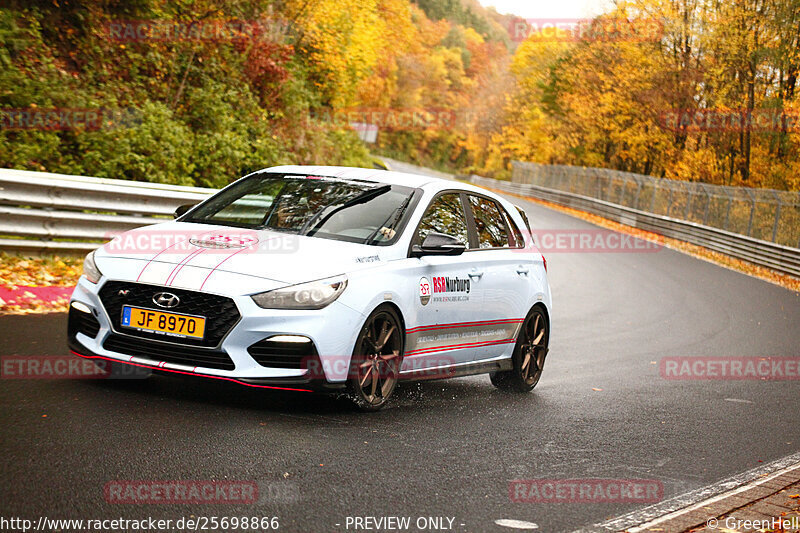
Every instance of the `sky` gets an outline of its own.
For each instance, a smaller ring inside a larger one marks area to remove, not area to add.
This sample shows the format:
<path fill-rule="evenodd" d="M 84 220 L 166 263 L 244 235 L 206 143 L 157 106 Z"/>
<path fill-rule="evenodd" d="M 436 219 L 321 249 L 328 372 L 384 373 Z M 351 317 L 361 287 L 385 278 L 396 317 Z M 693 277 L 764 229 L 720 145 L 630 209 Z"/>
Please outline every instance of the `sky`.
<path fill-rule="evenodd" d="M 554 18 L 558 19 L 585 18 L 597 15 L 607 10 L 603 8 L 610 5 L 610 0 L 479 0 L 482 5 L 494 7 L 500 13 L 514 14 L 524 18 Z"/>

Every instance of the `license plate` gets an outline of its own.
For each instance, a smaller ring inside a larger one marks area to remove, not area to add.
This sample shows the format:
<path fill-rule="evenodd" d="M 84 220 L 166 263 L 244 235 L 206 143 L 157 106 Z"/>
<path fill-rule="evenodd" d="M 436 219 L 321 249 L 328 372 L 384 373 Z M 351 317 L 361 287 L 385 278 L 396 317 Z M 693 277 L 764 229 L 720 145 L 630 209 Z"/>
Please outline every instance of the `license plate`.
<path fill-rule="evenodd" d="M 185 315 L 138 308 L 125 305 L 122 310 L 122 316 L 121 325 L 125 327 L 143 331 L 158 333 L 168 336 L 180 337 L 204 338 L 205 318 L 197 316 Z"/>

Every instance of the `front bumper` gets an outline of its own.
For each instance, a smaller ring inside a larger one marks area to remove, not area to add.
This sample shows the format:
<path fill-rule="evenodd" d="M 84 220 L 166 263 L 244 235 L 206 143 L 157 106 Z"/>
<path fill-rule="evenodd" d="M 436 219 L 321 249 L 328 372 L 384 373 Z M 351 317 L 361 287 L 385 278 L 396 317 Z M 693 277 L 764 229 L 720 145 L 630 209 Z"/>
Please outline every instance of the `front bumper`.
<path fill-rule="evenodd" d="M 340 390 L 346 383 L 350 359 L 357 334 L 365 318 L 362 314 L 336 301 L 322 310 L 305 311 L 261 309 L 247 296 L 226 296 L 234 301 L 241 317 L 216 346 L 202 348 L 211 352 L 222 354 L 233 363 L 209 369 L 202 361 L 177 363 L 175 359 L 163 354 L 184 350 L 185 346 L 169 342 L 146 339 L 116 328 L 98 294 L 107 280 L 103 279 L 96 285 L 82 277 L 73 294 L 70 305 L 69 348 L 75 355 L 128 364 L 161 372 L 216 378 L 258 387 L 298 390 Z M 314 345 L 316 361 L 311 368 L 284 368 L 266 366 L 272 358 L 261 358 L 261 365 L 247 349 L 275 335 L 295 335 L 307 337 Z M 158 350 L 142 349 L 142 353 L 128 348 L 125 354 L 108 348 L 120 345 L 120 340 L 129 341 L 129 345 L 158 343 Z"/>

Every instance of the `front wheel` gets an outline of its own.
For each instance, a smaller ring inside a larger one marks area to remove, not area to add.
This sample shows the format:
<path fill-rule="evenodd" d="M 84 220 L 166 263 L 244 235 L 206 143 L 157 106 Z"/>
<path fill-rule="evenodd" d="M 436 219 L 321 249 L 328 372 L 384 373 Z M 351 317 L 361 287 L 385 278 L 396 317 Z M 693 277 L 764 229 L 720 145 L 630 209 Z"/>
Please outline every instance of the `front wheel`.
<path fill-rule="evenodd" d="M 517 392 L 527 392 L 533 389 L 540 379 L 548 350 L 549 332 L 549 325 L 543 309 L 537 306 L 531 310 L 522 325 L 512 357 L 513 366 L 512 370 L 490 373 L 490 380 L 499 389 Z"/>
<path fill-rule="evenodd" d="M 358 408 L 365 411 L 376 411 L 384 407 L 393 393 L 398 381 L 403 351 L 403 333 L 400 319 L 391 307 L 382 307 L 375 310 L 367 319 L 357 339 L 350 366 L 350 375 L 348 383 L 348 395 Z"/>

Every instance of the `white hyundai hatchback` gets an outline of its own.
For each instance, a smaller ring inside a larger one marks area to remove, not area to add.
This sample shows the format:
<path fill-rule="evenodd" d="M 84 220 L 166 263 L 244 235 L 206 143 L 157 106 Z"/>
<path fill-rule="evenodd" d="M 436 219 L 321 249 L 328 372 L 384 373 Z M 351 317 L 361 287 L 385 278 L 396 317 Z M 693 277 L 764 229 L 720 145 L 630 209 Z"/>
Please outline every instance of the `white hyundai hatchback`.
<path fill-rule="evenodd" d="M 489 373 L 493 384 L 507 390 L 530 391 L 538 382 L 548 350 L 551 299 L 544 258 L 535 247 L 525 213 L 499 196 L 470 185 L 412 174 L 339 167 L 280 166 L 251 173 L 197 205 L 179 207 L 175 220 L 126 232 L 87 256 L 83 274 L 70 301 L 69 346 L 74 355 L 108 361 L 117 369 L 129 367 L 222 379 L 256 387 L 346 392 L 362 410 L 377 410 L 385 405 L 400 379 L 425 379 Z"/>

